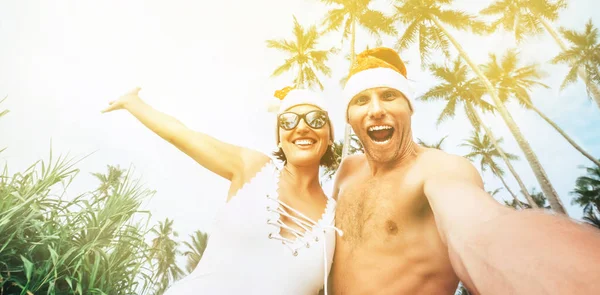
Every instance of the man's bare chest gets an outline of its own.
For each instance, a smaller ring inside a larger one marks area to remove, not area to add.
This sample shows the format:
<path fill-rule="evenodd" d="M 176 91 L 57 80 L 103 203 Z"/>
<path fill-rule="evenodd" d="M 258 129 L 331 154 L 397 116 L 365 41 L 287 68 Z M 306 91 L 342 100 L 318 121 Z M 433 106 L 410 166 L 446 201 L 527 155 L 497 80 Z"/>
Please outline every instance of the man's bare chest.
<path fill-rule="evenodd" d="M 342 187 L 339 194 L 336 215 L 336 224 L 344 233 L 344 241 L 356 246 L 372 240 L 380 241 L 392 240 L 402 235 L 403 230 L 420 222 L 429 211 L 429 206 L 422 190 L 422 185 L 418 178 L 410 177 L 388 177 L 380 179 L 366 179 L 362 180 L 356 179 Z"/>

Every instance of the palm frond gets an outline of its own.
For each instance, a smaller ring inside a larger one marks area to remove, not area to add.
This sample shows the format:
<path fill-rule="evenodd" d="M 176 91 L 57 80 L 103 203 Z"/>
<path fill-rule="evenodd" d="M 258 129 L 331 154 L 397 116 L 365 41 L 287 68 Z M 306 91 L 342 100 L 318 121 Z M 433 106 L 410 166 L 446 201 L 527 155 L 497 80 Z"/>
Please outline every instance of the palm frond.
<path fill-rule="evenodd" d="M 293 59 L 287 59 L 284 64 L 275 69 L 271 76 L 273 77 L 278 76 L 290 70 L 294 64 L 295 60 L 295 59 L 291 58 Z"/>
<path fill-rule="evenodd" d="M 389 35 L 396 35 L 397 31 L 393 24 L 393 19 L 387 16 L 381 12 L 374 10 L 368 9 L 358 16 L 357 20 L 360 25 L 374 36 L 378 36 L 382 33 Z"/>

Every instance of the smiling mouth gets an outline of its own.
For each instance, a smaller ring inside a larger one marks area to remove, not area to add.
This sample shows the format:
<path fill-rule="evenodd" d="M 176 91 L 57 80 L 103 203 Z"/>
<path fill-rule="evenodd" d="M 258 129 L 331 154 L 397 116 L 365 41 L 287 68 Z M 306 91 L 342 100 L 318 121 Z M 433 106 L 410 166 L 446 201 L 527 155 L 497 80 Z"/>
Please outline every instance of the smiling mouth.
<path fill-rule="evenodd" d="M 313 145 L 315 142 L 314 140 L 310 139 L 298 139 L 293 142 L 295 145 L 304 147 L 307 146 Z"/>
<path fill-rule="evenodd" d="M 372 126 L 368 128 L 367 133 L 368 135 L 374 142 L 379 143 L 387 143 L 391 138 L 393 136 L 394 128 L 388 125 L 378 125 L 376 126 Z"/>

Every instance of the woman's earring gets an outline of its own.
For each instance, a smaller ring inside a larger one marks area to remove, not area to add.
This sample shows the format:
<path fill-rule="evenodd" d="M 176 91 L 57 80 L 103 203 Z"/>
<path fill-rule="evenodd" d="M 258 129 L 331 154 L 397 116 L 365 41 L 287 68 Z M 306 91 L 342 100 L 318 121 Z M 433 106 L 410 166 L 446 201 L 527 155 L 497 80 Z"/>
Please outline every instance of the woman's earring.
<path fill-rule="evenodd" d="M 282 146 L 281 142 L 279 142 L 278 147 L 280 150 L 282 147 Z"/>

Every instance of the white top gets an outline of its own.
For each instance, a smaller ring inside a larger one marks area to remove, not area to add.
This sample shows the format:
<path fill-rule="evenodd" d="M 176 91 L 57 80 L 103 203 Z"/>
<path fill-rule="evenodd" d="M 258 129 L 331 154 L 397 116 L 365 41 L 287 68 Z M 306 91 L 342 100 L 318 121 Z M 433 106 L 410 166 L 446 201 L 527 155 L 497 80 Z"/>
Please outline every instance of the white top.
<path fill-rule="evenodd" d="M 335 200 L 329 197 L 322 217 L 316 222 L 283 203 L 278 197 L 279 171 L 272 162 L 268 162 L 252 179 L 241 188 L 233 198 L 221 208 L 216 217 L 214 229 L 209 238 L 207 247 L 196 269 L 187 277 L 174 283 L 164 295 L 219 294 L 258 294 L 262 295 L 275 294 L 317 294 L 326 284 L 332 261 L 335 244 L 335 232 L 334 221 Z M 279 218 L 284 215 L 306 230 L 300 232 L 283 224 Z M 281 227 L 294 234 L 296 239 L 284 239 L 280 234 Z M 304 218 L 296 218 L 287 212 L 292 212 Z"/>

